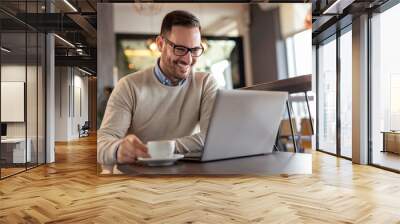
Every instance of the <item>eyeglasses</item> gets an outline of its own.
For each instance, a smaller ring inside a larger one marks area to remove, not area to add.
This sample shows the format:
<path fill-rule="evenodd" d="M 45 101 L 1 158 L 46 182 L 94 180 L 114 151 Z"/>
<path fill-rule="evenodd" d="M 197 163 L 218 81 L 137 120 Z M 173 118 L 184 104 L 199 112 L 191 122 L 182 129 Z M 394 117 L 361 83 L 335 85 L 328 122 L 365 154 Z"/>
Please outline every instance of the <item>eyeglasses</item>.
<path fill-rule="evenodd" d="M 163 38 L 166 42 L 167 43 L 172 47 L 173 47 L 173 51 L 176 56 L 185 56 L 190 50 L 192 57 L 197 57 L 201 56 L 204 51 L 204 49 L 201 45 L 201 47 L 189 48 L 186 47 L 181 45 L 177 45 L 171 41 L 164 37 Z"/>

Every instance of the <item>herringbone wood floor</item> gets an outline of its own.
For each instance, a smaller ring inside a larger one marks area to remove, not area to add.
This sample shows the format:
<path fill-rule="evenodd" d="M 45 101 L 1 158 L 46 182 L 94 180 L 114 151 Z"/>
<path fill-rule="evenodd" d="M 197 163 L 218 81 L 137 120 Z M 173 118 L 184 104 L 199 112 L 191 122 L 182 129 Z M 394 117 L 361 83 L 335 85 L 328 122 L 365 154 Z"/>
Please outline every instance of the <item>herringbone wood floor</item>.
<path fill-rule="evenodd" d="M 173 223 L 374 223 L 400 223 L 400 175 L 375 168 L 366 166 L 352 165 L 350 161 L 315 152 L 313 156 L 313 175 L 305 175 L 257 177 L 247 176 L 243 177 L 164 177 L 160 178 L 100 177 L 96 176 L 96 141 L 95 136 L 66 144 L 56 144 L 56 163 L 40 167 L 7 179 L 0 181 L 0 223 Z"/>

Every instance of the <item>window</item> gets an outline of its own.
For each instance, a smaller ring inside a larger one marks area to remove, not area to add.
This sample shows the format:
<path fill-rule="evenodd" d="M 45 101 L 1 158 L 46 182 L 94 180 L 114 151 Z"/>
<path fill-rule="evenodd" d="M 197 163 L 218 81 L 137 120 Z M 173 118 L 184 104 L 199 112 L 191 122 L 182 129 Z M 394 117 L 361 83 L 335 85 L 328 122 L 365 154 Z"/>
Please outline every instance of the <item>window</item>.
<path fill-rule="evenodd" d="M 319 116 L 318 125 L 318 149 L 328 152 L 332 153 L 336 153 L 336 83 L 336 40 L 334 39 L 319 46 L 318 51 L 318 95 L 318 118 Z"/>
<path fill-rule="evenodd" d="M 290 37 L 286 38 L 285 42 L 286 48 L 286 56 L 288 77 L 294 77 L 304 75 L 312 74 L 312 33 L 311 29 L 307 29 L 294 35 Z M 297 94 L 291 94 L 291 100 L 293 112 L 296 124 L 295 123 L 296 130 L 302 137 L 302 148 L 311 147 L 311 140 L 310 136 L 312 135 L 309 115 L 306 102 L 304 93 Z M 312 91 L 309 91 L 307 94 L 309 98 L 310 107 L 315 109 L 313 99 L 315 99 Z"/>
<path fill-rule="evenodd" d="M 372 31 L 371 42 L 372 51 L 371 60 L 371 108 L 370 115 L 372 124 L 370 125 L 371 129 L 372 151 L 372 163 L 378 165 L 398 170 L 400 170 L 400 102 L 399 98 L 400 94 L 400 66 L 398 54 L 400 51 L 400 44 L 398 41 L 400 38 L 400 31 L 397 27 L 400 20 L 400 5 L 397 5 L 379 14 L 374 15 L 371 19 L 371 27 Z"/>
<path fill-rule="evenodd" d="M 311 29 L 306 29 L 308 30 L 303 31 L 292 36 L 286 39 L 286 52 L 288 71 L 288 77 L 292 77 L 301 75 L 312 74 L 312 46 Z"/>
<path fill-rule="evenodd" d="M 341 155 L 345 157 L 352 158 L 352 34 L 351 29 L 340 36 L 340 123 L 340 147 Z"/>

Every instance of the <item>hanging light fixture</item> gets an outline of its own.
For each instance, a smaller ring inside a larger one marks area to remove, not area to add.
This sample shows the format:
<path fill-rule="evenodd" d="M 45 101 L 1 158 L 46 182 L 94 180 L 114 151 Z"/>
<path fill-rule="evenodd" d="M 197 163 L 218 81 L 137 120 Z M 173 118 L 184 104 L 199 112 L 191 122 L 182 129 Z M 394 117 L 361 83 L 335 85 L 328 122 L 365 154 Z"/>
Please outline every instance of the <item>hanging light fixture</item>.
<path fill-rule="evenodd" d="M 3 51 L 7 53 L 10 53 L 12 51 L 4 47 L 1 47 L 1 49 L 0 47 L 1 51 Z"/>
<path fill-rule="evenodd" d="M 202 47 L 203 45 L 204 51 L 204 52 L 208 49 L 209 45 L 208 44 L 207 39 L 202 39 L 201 42 Z"/>
<path fill-rule="evenodd" d="M 68 0 L 63 0 L 66 5 L 75 12 L 79 12 L 78 11 Z"/>
<path fill-rule="evenodd" d="M 146 42 L 147 48 L 152 52 L 157 52 L 158 50 L 158 48 L 156 42 L 154 38 L 149 38 Z"/>
<path fill-rule="evenodd" d="M 73 48 L 75 48 L 75 45 L 68 41 L 62 37 L 56 34 L 54 34 L 54 36 L 63 42 L 67 45 Z"/>
<path fill-rule="evenodd" d="M 135 0 L 135 3 L 134 1 L 133 6 L 135 13 L 142 15 L 148 16 L 152 16 L 156 15 L 161 12 L 161 5 L 156 3 L 143 3 L 143 1 L 141 0 Z"/>
<path fill-rule="evenodd" d="M 83 73 L 88 75 L 90 76 L 94 75 L 93 74 L 79 67 L 76 68 Z"/>
<path fill-rule="evenodd" d="M 149 49 L 154 52 L 158 50 L 157 44 L 154 42 L 153 42 L 149 45 Z"/>

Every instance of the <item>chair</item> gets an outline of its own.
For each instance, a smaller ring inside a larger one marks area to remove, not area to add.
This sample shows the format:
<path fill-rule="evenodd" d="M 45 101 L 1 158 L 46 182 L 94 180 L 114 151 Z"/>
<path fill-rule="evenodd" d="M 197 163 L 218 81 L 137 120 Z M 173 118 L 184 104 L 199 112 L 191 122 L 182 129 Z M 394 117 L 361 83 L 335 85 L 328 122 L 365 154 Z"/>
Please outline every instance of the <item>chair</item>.
<path fill-rule="evenodd" d="M 301 121 L 300 133 L 301 137 L 302 147 L 306 149 L 307 148 L 312 148 L 312 143 L 313 127 L 310 125 L 313 124 L 313 121 L 308 118 L 302 118 Z"/>
<path fill-rule="evenodd" d="M 293 127 L 294 135 L 292 135 L 292 128 L 289 119 L 283 119 L 281 122 L 279 130 L 279 140 L 281 144 L 278 145 L 281 147 L 283 146 L 284 151 L 288 151 L 288 149 L 287 145 L 292 142 L 296 142 L 297 147 L 299 147 L 300 145 L 299 151 L 302 151 L 301 144 L 301 137 L 298 131 L 295 119 L 293 118 L 291 119 Z M 293 151 L 296 151 L 295 147 L 292 143 L 293 147 Z M 294 139 L 296 141 L 293 141 L 293 137 Z"/>
<path fill-rule="evenodd" d="M 304 93 L 310 122 L 311 122 L 311 114 L 309 102 L 309 97 L 307 91 L 312 91 L 312 80 L 311 75 L 302 75 L 304 76 L 299 76 L 291 78 L 280 80 L 273 81 L 268 83 L 264 83 L 242 88 L 242 89 L 247 90 L 275 91 L 285 91 L 290 94 L 297 93 Z M 297 152 L 298 147 L 296 141 L 297 137 L 295 135 L 294 124 L 291 125 L 292 122 L 288 122 L 291 130 L 291 134 L 294 148 L 294 152 Z M 286 103 L 289 120 L 292 120 L 293 115 L 291 106 L 290 97 Z M 279 138 L 280 138 L 278 133 L 276 140 L 276 143 L 280 144 Z M 311 132 L 314 133 L 312 124 L 310 124 Z"/>
<path fill-rule="evenodd" d="M 301 128 L 300 132 L 302 136 L 312 136 L 313 134 L 313 130 L 311 125 L 313 122 L 308 118 L 302 118 L 301 121 Z"/>

